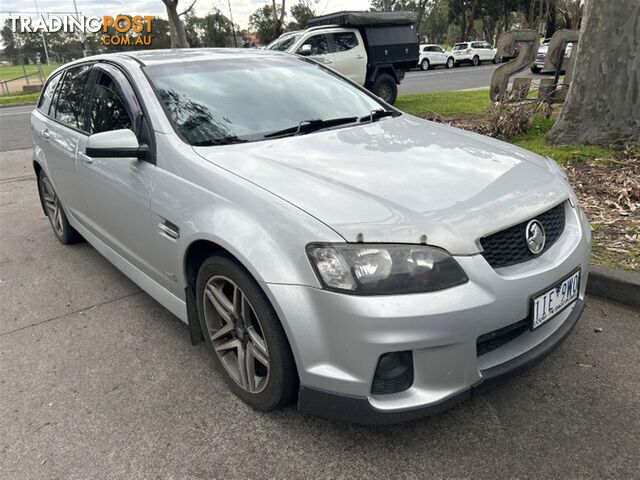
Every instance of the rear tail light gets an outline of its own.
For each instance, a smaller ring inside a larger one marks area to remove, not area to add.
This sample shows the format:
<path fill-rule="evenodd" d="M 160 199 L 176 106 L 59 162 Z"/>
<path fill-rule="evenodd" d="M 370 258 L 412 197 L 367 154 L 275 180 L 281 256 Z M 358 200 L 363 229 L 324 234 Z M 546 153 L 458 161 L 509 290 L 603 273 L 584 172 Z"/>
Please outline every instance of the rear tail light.
<path fill-rule="evenodd" d="M 466 52 L 467 54 L 471 54 L 472 53 L 472 49 L 467 49 Z"/>

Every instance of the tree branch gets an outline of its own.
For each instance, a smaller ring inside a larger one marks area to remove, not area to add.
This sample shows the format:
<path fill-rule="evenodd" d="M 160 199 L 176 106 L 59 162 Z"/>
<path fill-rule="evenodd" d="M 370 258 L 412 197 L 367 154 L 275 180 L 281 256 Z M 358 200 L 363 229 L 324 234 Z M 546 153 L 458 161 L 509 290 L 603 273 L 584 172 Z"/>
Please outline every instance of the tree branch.
<path fill-rule="evenodd" d="M 181 13 L 180 12 L 179 16 L 183 16 L 190 12 L 193 8 L 197 1 L 198 0 L 194 0 L 190 6 L 185 10 Z"/>

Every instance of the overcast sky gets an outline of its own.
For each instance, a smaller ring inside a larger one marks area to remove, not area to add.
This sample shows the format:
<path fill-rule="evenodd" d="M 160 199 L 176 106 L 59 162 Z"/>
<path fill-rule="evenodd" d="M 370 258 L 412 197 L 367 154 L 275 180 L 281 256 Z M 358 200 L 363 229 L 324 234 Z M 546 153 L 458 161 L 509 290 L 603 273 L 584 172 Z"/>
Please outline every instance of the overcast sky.
<path fill-rule="evenodd" d="M 110 15 L 114 16 L 118 14 L 143 15 L 154 15 L 166 18 L 164 6 L 161 0 L 76 0 L 79 12 L 86 15 Z M 8 13 L 29 12 L 36 12 L 36 5 L 40 11 L 52 13 L 73 12 L 73 0 L 0 0 L 0 21 L 4 23 Z M 248 19 L 251 13 L 263 5 L 271 4 L 271 0 L 231 0 L 234 22 L 244 28 L 248 26 Z M 369 0 L 319 0 L 317 10 L 319 14 L 345 10 L 369 10 Z M 225 15 L 229 15 L 228 0 L 197 0 L 195 8 L 196 15 L 201 16 L 206 14 L 214 7 L 219 8 Z M 179 10 L 190 5 L 192 0 L 180 0 Z M 287 11 L 299 0 L 286 0 Z"/>

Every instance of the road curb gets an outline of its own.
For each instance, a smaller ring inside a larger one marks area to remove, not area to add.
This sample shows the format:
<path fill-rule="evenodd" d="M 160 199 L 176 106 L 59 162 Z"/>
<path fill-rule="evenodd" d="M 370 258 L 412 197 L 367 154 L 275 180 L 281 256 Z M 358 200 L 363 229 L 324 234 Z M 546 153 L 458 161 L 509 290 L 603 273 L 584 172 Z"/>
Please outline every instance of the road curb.
<path fill-rule="evenodd" d="M 34 106 L 34 108 L 37 104 L 37 102 L 25 102 L 25 103 L 5 104 L 0 105 L 0 110 L 2 109 L 15 107 L 28 106 Z"/>
<path fill-rule="evenodd" d="M 640 274 L 631 272 L 627 272 L 600 265 L 593 264 L 590 268 L 590 272 L 587 287 L 588 294 L 635 308 L 640 310 Z"/>

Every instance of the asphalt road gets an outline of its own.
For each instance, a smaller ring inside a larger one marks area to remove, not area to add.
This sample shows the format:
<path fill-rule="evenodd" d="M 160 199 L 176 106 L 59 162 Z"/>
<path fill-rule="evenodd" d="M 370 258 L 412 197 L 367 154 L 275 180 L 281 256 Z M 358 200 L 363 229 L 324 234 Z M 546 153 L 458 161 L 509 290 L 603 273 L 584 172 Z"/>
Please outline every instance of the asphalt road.
<path fill-rule="evenodd" d="M 87 244 L 65 247 L 57 242 L 38 202 L 30 150 L 0 153 L 0 406 L 0 478 L 7 479 L 265 478 L 616 478 L 636 478 L 640 467 L 640 381 L 640 313 L 589 298 L 585 313 L 570 337 L 548 358 L 528 372 L 441 415 L 402 425 L 370 428 L 305 417 L 292 408 L 268 414 L 254 412 L 228 392 L 203 344 L 192 348 L 186 326 L 139 289 Z"/>
<path fill-rule="evenodd" d="M 483 64 L 476 67 L 468 65 L 463 65 L 458 68 L 448 69 L 441 67 L 428 71 L 412 71 L 407 73 L 399 88 L 399 95 L 418 93 L 459 90 L 483 88 L 490 86 L 492 74 L 499 65 L 487 64 Z M 530 73 L 529 69 L 516 75 L 519 77 L 525 77 L 535 79 L 546 78 L 549 76 Z"/>
<path fill-rule="evenodd" d="M 4 107 L 0 108 L 0 151 L 6 151 L 29 148 L 33 145 L 31 136 L 29 119 L 31 111 L 35 108 L 35 105 L 24 105 L 26 106 Z"/>
<path fill-rule="evenodd" d="M 467 66 L 448 70 L 441 67 L 431 71 L 416 71 L 408 72 L 399 89 L 399 95 L 415 93 L 483 88 L 490 85 L 491 75 L 497 66 L 490 64 L 477 67 Z M 32 142 L 29 127 L 29 114 L 35 106 L 30 105 L 26 106 L 8 107 L 0 108 L 0 152 L 32 147 Z M 518 75 L 535 78 L 540 78 L 544 76 L 531 74 L 527 71 Z"/>

